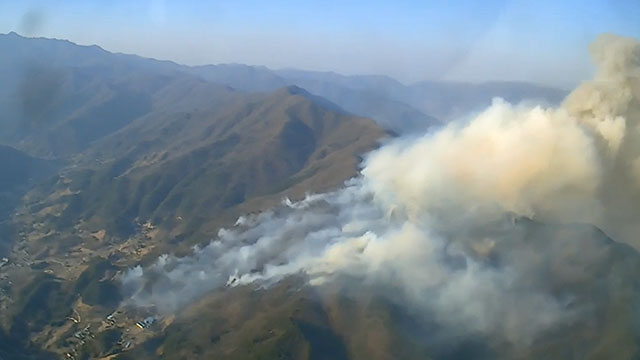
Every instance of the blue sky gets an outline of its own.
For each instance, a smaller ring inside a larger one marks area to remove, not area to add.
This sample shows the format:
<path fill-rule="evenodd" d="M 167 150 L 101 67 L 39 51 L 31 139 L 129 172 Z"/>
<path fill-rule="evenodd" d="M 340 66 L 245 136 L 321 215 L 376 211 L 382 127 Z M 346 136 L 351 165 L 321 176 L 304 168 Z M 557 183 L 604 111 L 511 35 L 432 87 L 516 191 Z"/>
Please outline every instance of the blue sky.
<path fill-rule="evenodd" d="M 433 79 L 477 81 L 496 80 L 523 80 L 570 88 L 593 71 L 588 58 L 588 44 L 598 34 L 606 31 L 640 38 L 640 1 L 505 1 L 364 1 L 360 0 L 290 1 L 164 1 L 160 0 L 40 1 L 0 1 L 0 33 L 15 31 L 23 35 L 63 38 L 82 44 L 97 44 L 111 51 L 131 53 L 189 64 L 237 62 L 278 68 L 293 67 L 314 70 L 330 70 L 348 74 L 378 73 L 393 76 L 405 82 Z"/>

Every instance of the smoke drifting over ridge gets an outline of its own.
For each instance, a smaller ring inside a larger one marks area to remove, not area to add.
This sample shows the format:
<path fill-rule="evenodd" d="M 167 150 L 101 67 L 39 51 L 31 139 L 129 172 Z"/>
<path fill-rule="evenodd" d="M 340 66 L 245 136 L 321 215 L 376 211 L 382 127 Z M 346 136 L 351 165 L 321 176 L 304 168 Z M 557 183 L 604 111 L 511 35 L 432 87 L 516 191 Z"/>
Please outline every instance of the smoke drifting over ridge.
<path fill-rule="evenodd" d="M 553 325 L 569 321 L 598 304 L 576 304 L 579 295 L 570 285 L 587 282 L 606 292 L 612 290 L 595 280 L 595 274 L 611 257 L 606 236 L 591 226 L 552 224 L 591 223 L 603 229 L 617 240 L 637 246 L 640 219 L 640 46 L 637 40 L 603 34 L 592 46 L 592 57 L 600 69 L 594 80 L 577 87 L 559 108 L 526 107 L 497 100 L 487 110 L 466 123 L 455 122 L 438 131 L 416 139 L 397 139 L 367 156 L 361 175 L 336 192 L 310 196 L 299 202 L 285 202 L 282 207 L 257 215 L 240 218 L 234 228 L 221 230 L 217 239 L 188 257 L 161 256 L 152 266 L 132 269 L 121 277 L 123 288 L 136 304 L 155 304 L 161 311 L 172 312 L 207 292 L 227 285 L 253 284 L 268 285 L 293 274 L 304 274 L 313 286 L 359 278 L 357 286 L 370 286 L 396 290 L 388 296 L 450 327 L 471 333 L 490 334 L 515 344 L 525 344 Z"/>

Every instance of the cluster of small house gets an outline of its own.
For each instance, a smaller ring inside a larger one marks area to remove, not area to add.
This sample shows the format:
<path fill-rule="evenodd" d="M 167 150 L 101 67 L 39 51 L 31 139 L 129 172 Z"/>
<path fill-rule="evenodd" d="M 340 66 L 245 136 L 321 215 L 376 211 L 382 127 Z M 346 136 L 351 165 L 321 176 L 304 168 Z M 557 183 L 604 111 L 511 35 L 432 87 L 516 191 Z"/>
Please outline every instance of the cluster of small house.
<path fill-rule="evenodd" d="M 115 326 L 117 322 L 117 316 L 119 313 L 119 311 L 115 311 L 109 315 L 105 318 L 105 322 L 107 326 Z"/>
<path fill-rule="evenodd" d="M 78 347 L 85 344 L 85 339 L 89 337 L 91 338 L 95 338 L 95 335 L 91 332 L 90 328 L 90 324 L 78 331 L 73 334 L 73 338 L 78 339 L 74 341 L 70 351 L 64 354 L 67 359 L 74 360 L 78 351 Z M 78 323 L 76 319 L 75 323 Z M 70 319 L 74 320 L 73 318 Z"/>
<path fill-rule="evenodd" d="M 156 319 L 152 316 L 150 316 L 141 321 L 136 322 L 136 326 L 140 328 L 140 329 L 144 329 L 148 327 L 154 323 Z"/>
<path fill-rule="evenodd" d="M 65 354 L 66 358 L 70 360 L 75 359 L 79 346 L 83 345 L 88 337 L 95 338 L 95 336 L 90 329 L 91 324 L 73 334 L 74 341 L 71 350 Z M 116 327 L 119 321 L 118 318 L 122 311 L 114 311 L 114 312 L 105 317 L 103 324 L 109 327 Z M 156 319 L 153 315 L 135 323 L 135 325 L 141 329 L 145 329 L 155 323 Z M 132 341 L 126 338 L 124 332 L 117 343 L 123 350 L 128 350 L 132 345 Z M 72 317 L 68 318 L 78 325 L 79 320 Z M 130 329 L 126 329 L 127 333 Z"/>
<path fill-rule="evenodd" d="M 144 329 L 155 323 L 156 319 L 154 316 L 150 316 L 146 318 L 135 323 L 136 326 L 141 329 Z M 116 325 L 118 321 L 117 317 L 122 312 L 118 311 L 115 311 L 106 317 L 104 321 L 107 326 L 116 326 Z"/>
<path fill-rule="evenodd" d="M 74 337 L 75 337 L 80 340 L 83 345 L 84 343 L 84 339 L 88 337 L 95 338 L 95 337 L 91 331 L 90 330 L 90 324 L 85 327 L 85 328 L 74 333 Z"/>
<path fill-rule="evenodd" d="M 122 349 L 123 350 L 127 350 L 131 347 L 132 343 L 131 341 L 126 339 L 124 335 L 123 333 L 120 339 L 117 343 Z"/>

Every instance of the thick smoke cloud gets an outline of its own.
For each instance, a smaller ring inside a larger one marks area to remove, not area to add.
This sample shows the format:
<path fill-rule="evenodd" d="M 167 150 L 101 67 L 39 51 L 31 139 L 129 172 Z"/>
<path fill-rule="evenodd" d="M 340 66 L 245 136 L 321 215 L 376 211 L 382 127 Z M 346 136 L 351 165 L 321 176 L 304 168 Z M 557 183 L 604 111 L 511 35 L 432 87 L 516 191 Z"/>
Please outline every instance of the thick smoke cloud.
<path fill-rule="evenodd" d="M 156 305 L 160 311 L 173 312 L 214 288 L 247 284 L 268 285 L 296 273 L 306 276 L 312 286 L 356 279 L 359 285 L 394 290 L 388 296 L 451 328 L 496 336 L 514 344 L 527 344 L 545 330 L 589 310 L 573 304 L 575 293 L 557 290 L 565 285 L 588 280 L 592 268 L 606 259 L 606 237 L 592 227 L 569 225 L 561 231 L 554 224 L 587 223 L 599 226 L 616 239 L 637 246 L 634 234 L 638 234 L 640 194 L 640 84 L 639 80 L 640 46 L 636 40 L 609 35 L 598 38 L 591 50 L 599 71 L 594 80 L 578 87 L 559 109 L 512 105 L 496 99 L 491 107 L 468 122 L 455 122 L 438 131 L 419 138 L 395 140 L 366 157 L 361 176 L 348 182 L 343 189 L 328 194 L 312 195 L 299 202 L 286 201 L 282 207 L 261 214 L 240 218 L 234 228 L 221 230 L 217 239 L 188 257 L 161 256 L 152 266 L 132 269 L 122 277 L 122 285 L 135 304 Z"/>

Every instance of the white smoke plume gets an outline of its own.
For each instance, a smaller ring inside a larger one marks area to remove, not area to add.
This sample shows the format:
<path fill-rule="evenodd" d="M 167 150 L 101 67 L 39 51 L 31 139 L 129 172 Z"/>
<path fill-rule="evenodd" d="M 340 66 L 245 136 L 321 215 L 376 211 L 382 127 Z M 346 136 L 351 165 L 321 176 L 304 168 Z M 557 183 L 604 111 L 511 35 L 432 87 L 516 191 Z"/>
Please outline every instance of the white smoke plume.
<path fill-rule="evenodd" d="M 640 44 L 634 39 L 606 35 L 599 37 L 590 50 L 599 69 L 595 79 L 576 88 L 559 109 L 513 105 L 498 99 L 488 109 L 468 122 L 454 122 L 435 132 L 419 138 L 395 140 L 366 157 L 361 176 L 348 182 L 343 189 L 330 193 L 310 196 L 299 202 L 286 201 L 281 208 L 239 219 L 235 227 L 220 231 L 218 238 L 188 257 L 162 256 L 148 268 L 134 268 L 122 277 L 122 285 L 136 304 L 154 304 L 162 311 L 174 311 L 209 291 L 229 285 L 255 284 L 267 286 L 290 275 L 303 274 L 312 286 L 349 279 L 359 279 L 359 285 L 395 289 L 388 295 L 450 327 L 460 327 L 472 333 L 496 335 L 512 343 L 527 343 L 558 322 L 569 321 L 582 309 L 572 306 L 573 293 L 560 291 L 556 285 L 588 280 L 590 269 L 606 257 L 606 237 L 592 228 L 575 226 L 563 231 L 549 230 L 558 224 L 582 223 L 595 224 L 616 239 L 638 247 L 637 235 L 640 231 Z"/>

